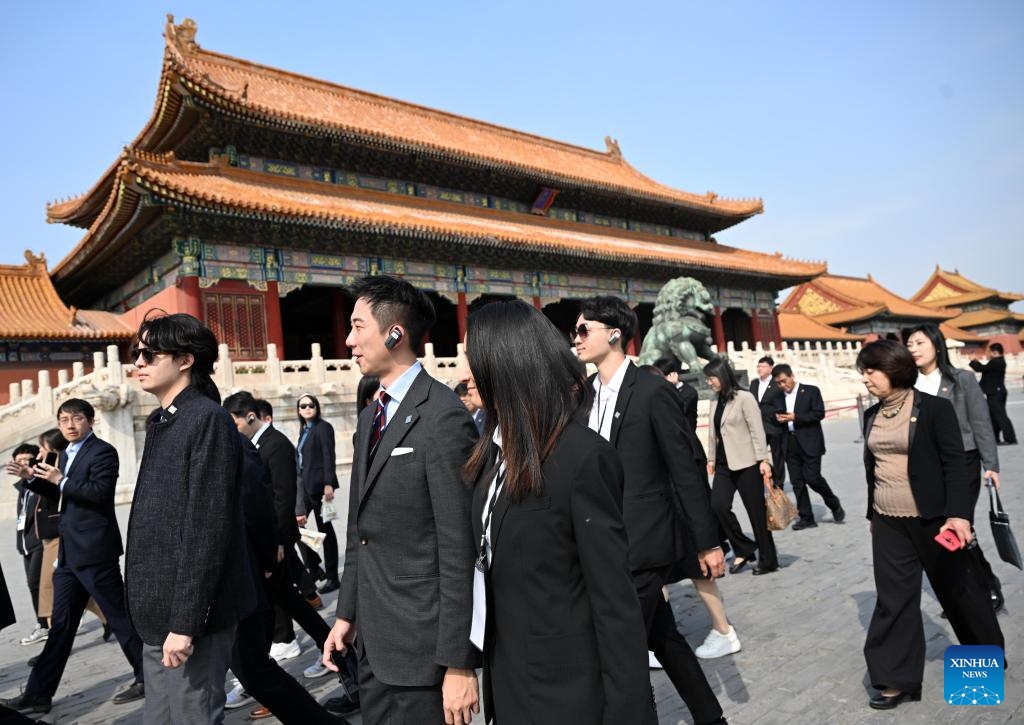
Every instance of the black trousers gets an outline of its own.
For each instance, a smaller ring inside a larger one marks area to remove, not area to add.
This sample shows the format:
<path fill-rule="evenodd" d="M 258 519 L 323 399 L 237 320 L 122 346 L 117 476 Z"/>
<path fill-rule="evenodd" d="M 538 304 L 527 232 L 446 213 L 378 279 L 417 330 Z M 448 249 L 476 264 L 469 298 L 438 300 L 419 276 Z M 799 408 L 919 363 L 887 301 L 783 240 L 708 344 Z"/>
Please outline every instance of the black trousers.
<path fill-rule="evenodd" d="M 332 521 L 325 524 L 322 518 L 323 496 L 313 497 L 306 495 L 306 506 L 314 514 L 318 531 L 325 534 L 323 545 L 323 569 L 328 580 L 337 580 L 339 559 L 338 542 Z M 304 544 L 300 544 L 304 562 L 308 571 L 312 574 L 319 567 L 321 559 L 315 552 Z"/>
<path fill-rule="evenodd" d="M 821 473 L 821 456 L 810 456 L 805 453 L 794 433 L 788 433 L 786 445 L 786 459 L 790 480 L 795 496 L 800 520 L 813 522 L 814 518 L 808 488 L 820 494 L 828 508 L 833 511 L 840 506 L 840 502 Z"/>
<path fill-rule="evenodd" d="M 292 624 L 293 620 L 312 638 L 321 652 L 331 628 L 295 585 L 291 570 L 293 566 L 298 564 L 294 549 L 286 550 L 285 559 L 278 563 L 272 576 L 268 579 L 267 590 L 269 600 L 273 603 L 275 609 L 267 614 L 272 623 L 273 642 L 291 642 L 296 638 Z M 295 560 L 295 564 L 289 564 L 289 555 Z"/>
<path fill-rule="evenodd" d="M 43 548 L 41 544 L 23 557 L 25 569 L 27 585 L 30 592 L 33 608 L 33 612 L 38 624 L 43 627 L 47 627 L 47 619 L 38 617 L 39 605 L 39 593 L 43 553 Z"/>
<path fill-rule="evenodd" d="M 783 490 L 786 477 L 786 470 L 785 466 L 786 456 L 786 445 L 787 435 L 781 434 L 767 434 L 767 441 L 771 451 L 772 459 L 773 483 L 778 488 Z"/>
<path fill-rule="evenodd" d="M 768 529 L 763 480 L 756 465 L 735 471 L 721 466 L 716 467 L 710 499 L 712 507 L 736 556 L 745 559 L 755 559 L 755 550 L 762 566 L 771 568 L 777 566 L 777 554 L 772 535 Z M 738 489 L 740 496 L 752 525 L 755 540 L 751 540 L 743 531 L 731 510 L 734 497 Z"/>
<path fill-rule="evenodd" d="M 362 638 L 357 638 L 356 648 L 359 659 L 359 679 L 360 711 L 363 723 L 370 725 L 441 725 L 445 722 L 440 682 L 430 686 L 394 686 L 385 684 L 375 677 L 372 667 L 372 653 L 368 654 L 362 644 Z"/>
<path fill-rule="evenodd" d="M 54 602 L 49 635 L 39 660 L 31 672 L 25 691 L 26 696 L 52 697 L 56 691 L 71 652 L 78 626 L 90 596 L 95 600 L 107 618 L 108 623 L 133 671 L 136 682 L 143 682 L 142 641 L 131 625 L 126 611 L 124 587 L 118 562 L 114 560 L 95 565 L 73 568 L 62 565 L 57 567 L 53 574 Z"/>
<path fill-rule="evenodd" d="M 1017 443 L 1017 438 L 1013 425 L 1006 412 L 1006 407 L 1008 392 L 1004 389 L 998 392 L 986 396 L 993 430 L 997 441 L 1001 439 L 1007 443 Z"/>
<path fill-rule="evenodd" d="M 269 655 L 270 637 L 273 626 L 273 614 L 271 610 L 260 610 L 241 621 L 238 625 L 231 655 L 231 669 L 247 693 L 268 709 L 285 725 L 325 724 L 336 725 L 345 721 L 329 713 L 289 674 Z M 267 584 L 267 594 L 271 595 L 273 587 Z"/>
<path fill-rule="evenodd" d="M 1003 635 L 990 602 L 988 590 L 969 551 L 949 552 L 933 540 L 945 519 L 924 519 L 917 517 L 889 517 L 874 512 L 872 519 L 872 552 L 877 599 L 864 646 L 864 653 L 872 686 L 879 688 L 893 688 L 919 694 L 922 686 L 926 648 L 921 611 L 922 571 L 926 575 L 960 643 L 1004 646 Z"/>
<path fill-rule="evenodd" d="M 722 717 L 723 711 L 705 676 L 698 659 L 683 636 L 678 630 L 671 608 L 662 595 L 662 586 L 667 582 L 670 566 L 654 569 L 634 571 L 632 575 L 639 599 L 648 635 L 648 647 L 656 656 L 690 712 L 696 725 L 713 722 Z"/>

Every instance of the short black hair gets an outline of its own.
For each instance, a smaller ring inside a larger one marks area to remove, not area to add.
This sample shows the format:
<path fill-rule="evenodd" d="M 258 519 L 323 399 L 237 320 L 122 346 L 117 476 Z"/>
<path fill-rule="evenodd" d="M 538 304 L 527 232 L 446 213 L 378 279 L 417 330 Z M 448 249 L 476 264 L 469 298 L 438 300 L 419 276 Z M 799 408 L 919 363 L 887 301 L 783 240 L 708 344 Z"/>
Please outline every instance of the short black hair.
<path fill-rule="evenodd" d="M 672 373 L 681 373 L 681 362 L 676 356 L 672 355 L 672 356 L 663 357 L 658 359 L 653 363 L 653 367 L 657 368 L 661 372 L 664 377 Z"/>
<path fill-rule="evenodd" d="M 918 377 L 918 370 L 914 359 L 907 347 L 898 341 L 886 339 L 881 339 L 863 346 L 856 359 L 856 365 L 859 371 L 874 370 L 884 373 L 888 378 L 892 387 L 896 389 L 908 389 L 913 387 Z"/>
<path fill-rule="evenodd" d="M 34 459 L 38 457 L 40 449 L 37 445 L 29 443 L 22 443 L 13 450 L 12 457 L 13 459 L 20 455 L 29 454 Z"/>
<path fill-rule="evenodd" d="M 638 366 L 638 369 L 649 373 L 663 379 L 666 377 L 666 373 L 655 364 L 646 364 Z"/>
<path fill-rule="evenodd" d="M 1000 354 L 1004 354 L 1004 349 L 1001 343 L 997 342 L 989 343 L 989 350 L 996 352 Z"/>
<path fill-rule="evenodd" d="M 609 327 L 618 329 L 621 334 L 621 343 L 624 348 L 635 335 L 638 327 L 638 322 L 636 314 L 623 299 L 608 294 L 607 296 L 596 296 L 582 300 L 579 314 L 586 319 L 598 321 Z"/>
<path fill-rule="evenodd" d="M 773 366 L 771 376 L 774 379 L 783 374 L 789 377 L 793 377 L 793 371 L 791 365 L 784 363 Z"/>
<path fill-rule="evenodd" d="M 398 323 L 404 327 L 412 350 L 417 350 L 423 337 L 433 326 L 436 320 L 436 312 L 432 302 L 427 294 L 410 283 L 397 277 L 383 275 L 363 277 L 350 287 L 351 294 L 357 299 L 366 299 L 372 314 L 382 331 Z"/>
<path fill-rule="evenodd" d="M 260 414 L 258 402 L 250 392 L 246 391 L 240 391 L 226 397 L 223 402 L 223 406 L 232 416 L 243 417 L 250 413 L 258 416 Z"/>
<path fill-rule="evenodd" d="M 89 402 L 82 399 L 75 398 L 71 398 L 64 401 L 59 407 L 56 414 L 59 419 L 61 413 L 78 414 L 84 415 L 91 423 L 95 418 L 95 411 L 93 407 Z"/>
<path fill-rule="evenodd" d="M 769 365 L 774 367 L 775 363 L 773 358 L 769 356 L 763 356 L 756 362 L 761 363 L 765 363 Z"/>
<path fill-rule="evenodd" d="M 219 404 L 221 400 L 219 391 L 212 379 L 215 364 L 219 356 L 218 341 L 214 333 L 202 322 L 194 316 L 184 313 L 167 314 L 164 310 L 154 309 L 147 313 L 137 332 L 136 339 L 155 351 L 171 353 L 177 356 L 188 354 L 193 355 L 193 364 L 189 371 L 189 377 L 191 385 Z"/>
<path fill-rule="evenodd" d="M 357 415 L 365 408 L 372 402 L 380 387 L 380 381 L 377 376 L 363 375 L 357 385 L 356 402 Z"/>
<path fill-rule="evenodd" d="M 273 407 L 271 403 L 264 399 L 257 399 L 256 402 L 258 415 L 262 418 L 273 418 Z"/>

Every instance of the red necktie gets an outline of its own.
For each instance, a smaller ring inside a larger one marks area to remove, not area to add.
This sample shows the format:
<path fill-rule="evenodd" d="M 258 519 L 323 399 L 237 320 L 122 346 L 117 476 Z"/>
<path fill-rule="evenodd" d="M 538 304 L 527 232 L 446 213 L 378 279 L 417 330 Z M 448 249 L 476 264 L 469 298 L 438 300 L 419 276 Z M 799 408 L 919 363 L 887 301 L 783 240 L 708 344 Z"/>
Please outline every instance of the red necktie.
<path fill-rule="evenodd" d="M 369 455 L 372 460 L 387 424 L 386 415 L 386 407 L 391 397 L 386 392 L 382 391 L 379 396 L 378 402 L 371 429 Z"/>

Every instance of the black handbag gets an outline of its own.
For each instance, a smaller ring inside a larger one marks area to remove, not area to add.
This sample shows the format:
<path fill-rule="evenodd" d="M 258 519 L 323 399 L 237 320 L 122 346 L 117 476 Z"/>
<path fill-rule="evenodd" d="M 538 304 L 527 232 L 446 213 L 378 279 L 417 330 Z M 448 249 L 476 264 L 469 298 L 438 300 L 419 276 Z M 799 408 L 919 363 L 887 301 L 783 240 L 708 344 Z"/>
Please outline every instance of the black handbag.
<path fill-rule="evenodd" d="M 992 532 L 1000 558 L 1004 561 L 1020 569 L 1024 569 L 1020 550 L 1010 526 L 1009 516 L 1003 509 L 999 495 L 994 486 L 988 485 L 990 502 L 990 522 Z"/>

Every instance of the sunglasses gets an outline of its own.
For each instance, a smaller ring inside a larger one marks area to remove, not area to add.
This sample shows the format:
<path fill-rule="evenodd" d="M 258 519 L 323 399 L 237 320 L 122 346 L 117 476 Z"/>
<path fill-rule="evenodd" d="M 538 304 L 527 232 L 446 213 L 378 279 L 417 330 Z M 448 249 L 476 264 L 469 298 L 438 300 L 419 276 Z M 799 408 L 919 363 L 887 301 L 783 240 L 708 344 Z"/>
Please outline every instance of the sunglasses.
<path fill-rule="evenodd" d="M 171 354 L 170 352 L 157 350 L 152 348 L 142 348 L 134 347 L 129 351 L 130 360 L 134 362 L 140 357 L 145 361 L 146 365 L 152 365 L 156 357 L 160 355 Z"/>
<path fill-rule="evenodd" d="M 316 404 L 312 403 L 300 403 L 299 405 L 298 403 L 298 408 L 303 410 L 308 409 L 314 409 L 316 408 Z"/>
<path fill-rule="evenodd" d="M 592 328 L 585 324 L 581 324 L 569 331 L 569 337 L 570 341 L 574 341 L 578 337 L 581 341 L 585 341 L 593 330 L 601 330 L 616 329 L 605 326 Z"/>

